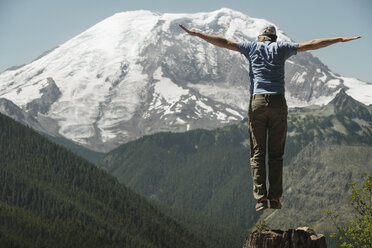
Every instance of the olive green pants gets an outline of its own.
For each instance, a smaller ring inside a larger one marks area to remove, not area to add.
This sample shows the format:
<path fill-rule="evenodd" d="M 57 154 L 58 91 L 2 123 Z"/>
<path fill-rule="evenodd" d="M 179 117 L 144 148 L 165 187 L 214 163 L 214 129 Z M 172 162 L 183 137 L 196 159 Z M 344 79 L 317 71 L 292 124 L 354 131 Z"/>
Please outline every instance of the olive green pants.
<path fill-rule="evenodd" d="M 250 143 L 250 162 L 252 170 L 253 184 L 253 195 L 256 200 L 266 197 L 270 199 L 275 198 L 281 198 L 282 192 L 283 157 L 284 153 L 287 129 L 287 119 L 288 109 L 284 95 L 278 94 L 265 94 L 261 95 L 252 95 L 248 113 L 249 121 Z M 268 173 L 269 189 L 267 192 L 266 177 L 266 147 L 268 151 Z"/>

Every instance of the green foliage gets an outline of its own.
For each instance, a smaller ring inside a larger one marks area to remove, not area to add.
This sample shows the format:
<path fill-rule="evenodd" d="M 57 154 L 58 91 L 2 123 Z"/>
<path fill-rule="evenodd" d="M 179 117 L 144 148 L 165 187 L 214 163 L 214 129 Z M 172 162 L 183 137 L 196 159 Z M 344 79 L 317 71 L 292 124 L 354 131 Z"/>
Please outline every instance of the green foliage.
<path fill-rule="evenodd" d="M 334 209 L 330 209 L 325 211 L 338 231 L 338 233 L 331 233 L 330 236 L 332 238 L 336 238 L 340 243 L 342 247 L 353 248 L 370 248 L 372 245 L 372 182 L 371 177 L 366 177 L 364 183 L 362 187 L 358 187 L 356 183 L 350 183 L 351 187 L 350 206 L 351 204 L 356 212 L 353 220 L 344 225 L 338 224 L 339 215 L 335 213 Z"/>
<path fill-rule="evenodd" d="M 106 172 L 69 151 L 53 143 L 30 129 L 19 124 L 7 117 L 0 114 L 0 247 L 130 247 L 142 247 L 146 248 L 167 247 L 212 247 L 179 223 L 168 217 L 142 197 L 131 191 Z"/>
<path fill-rule="evenodd" d="M 268 228 L 268 226 L 265 220 L 261 219 L 255 224 L 255 226 L 256 230 L 260 231 L 267 230 Z"/>
<path fill-rule="evenodd" d="M 192 210 L 186 209 L 172 208 L 156 202 L 157 205 L 169 215 L 181 223 L 185 226 L 192 230 L 205 240 L 207 240 L 211 247 L 218 248 L 241 248 L 246 232 L 242 229 L 235 226 L 229 225 L 225 223 L 215 219 L 211 218 Z"/>

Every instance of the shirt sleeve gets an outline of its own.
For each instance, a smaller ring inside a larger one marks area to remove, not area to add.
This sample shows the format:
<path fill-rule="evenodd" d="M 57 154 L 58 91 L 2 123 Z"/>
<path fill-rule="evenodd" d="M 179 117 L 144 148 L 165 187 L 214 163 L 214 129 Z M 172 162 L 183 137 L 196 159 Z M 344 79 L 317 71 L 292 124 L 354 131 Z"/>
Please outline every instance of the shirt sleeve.
<path fill-rule="evenodd" d="M 280 42 L 280 48 L 285 59 L 287 59 L 293 55 L 296 55 L 297 53 L 298 48 L 299 44 L 298 43 L 288 42 Z"/>
<path fill-rule="evenodd" d="M 253 42 L 246 41 L 244 42 L 238 42 L 238 50 L 240 53 L 248 55 L 250 51 L 252 43 Z"/>

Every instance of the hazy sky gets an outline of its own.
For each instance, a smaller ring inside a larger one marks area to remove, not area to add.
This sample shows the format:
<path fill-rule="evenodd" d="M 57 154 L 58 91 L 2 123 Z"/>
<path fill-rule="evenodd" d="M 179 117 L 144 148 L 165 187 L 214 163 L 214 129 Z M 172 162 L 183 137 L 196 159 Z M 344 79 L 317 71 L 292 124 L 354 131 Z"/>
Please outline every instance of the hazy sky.
<path fill-rule="evenodd" d="M 348 43 L 341 43 L 311 53 L 316 56 L 333 71 L 344 76 L 355 77 L 372 83 L 372 0 L 366 0 L 255 0 L 165 0 L 0 0 L 0 72 L 14 65 L 29 63 L 44 52 L 61 44 L 89 28 L 98 22 L 118 12 L 141 9 L 158 11 L 164 13 L 188 13 L 213 11 L 225 7 L 240 11 L 251 17 L 262 18 L 274 23 L 282 29 L 290 37 L 297 42 L 302 42 L 317 38 L 362 35 L 362 39 Z"/>

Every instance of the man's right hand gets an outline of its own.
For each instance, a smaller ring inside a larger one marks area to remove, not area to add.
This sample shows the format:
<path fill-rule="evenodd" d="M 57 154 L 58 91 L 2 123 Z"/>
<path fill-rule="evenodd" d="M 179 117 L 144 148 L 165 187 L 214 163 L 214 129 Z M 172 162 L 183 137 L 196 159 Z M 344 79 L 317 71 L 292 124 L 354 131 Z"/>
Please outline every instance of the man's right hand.
<path fill-rule="evenodd" d="M 220 47 L 235 51 L 238 51 L 238 47 L 237 43 L 215 35 L 211 35 L 204 33 L 192 30 L 189 29 L 180 24 L 178 25 L 189 34 L 193 36 L 197 36 L 206 41 L 210 43 L 219 47 Z"/>
<path fill-rule="evenodd" d="M 178 25 L 189 34 L 193 36 L 197 36 L 198 34 L 198 32 L 196 31 L 191 30 L 185 27 L 181 24 Z"/>

